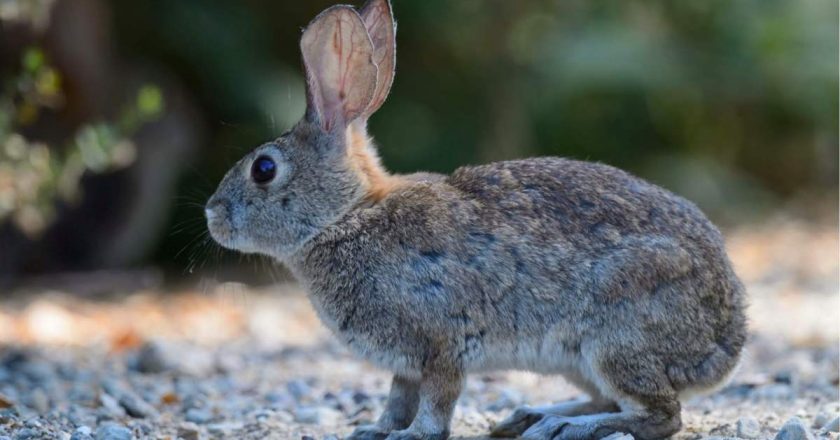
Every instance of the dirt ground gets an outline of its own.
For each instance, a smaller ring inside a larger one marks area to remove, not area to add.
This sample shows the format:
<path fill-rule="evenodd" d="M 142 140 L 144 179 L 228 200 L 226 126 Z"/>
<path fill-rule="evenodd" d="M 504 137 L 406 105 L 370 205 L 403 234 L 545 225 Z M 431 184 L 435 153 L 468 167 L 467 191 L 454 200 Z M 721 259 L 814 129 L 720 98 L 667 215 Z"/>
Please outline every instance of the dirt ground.
<path fill-rule="evenodd" d="M 0 307 L 0 439 L 211 439 L 285 439 L 342 437 L 352 431 L 354 425 L 375 419 L 382 407 L 389 380 L 388 374 L 350 356 L 318 322 L 303 292 L 293 283 L 256 290 L 238 284 L 224 283 L 164 293 L 154 289 L 115 293 L 107 298 L 86 298 L 72 295 L 60 288 L 6 296 Z M 714 394 L 694 398 L 683 405 L 684 428 L 675 438 L 692 439 L 710 437 L 773 438 L 787 422 L 784 438 L 838 437 L 838 338 L 840 334 L 840 297 L 838 293 L 838 237 L 836 225 L 821 227 L 779 218 L 763 226 L 738 229 L 727 233 L 732 260 L 749 289 L 751 338 L 741 367 L 728 386 Z M 524 372 L 500 372 L 471 377 L 457 406 L 452 433 L 456 438 L 481 438 L 491 426 L 521 404 L 535 405 L 577 397 L 580 393 L 558 377 L 546 377 Z"/>

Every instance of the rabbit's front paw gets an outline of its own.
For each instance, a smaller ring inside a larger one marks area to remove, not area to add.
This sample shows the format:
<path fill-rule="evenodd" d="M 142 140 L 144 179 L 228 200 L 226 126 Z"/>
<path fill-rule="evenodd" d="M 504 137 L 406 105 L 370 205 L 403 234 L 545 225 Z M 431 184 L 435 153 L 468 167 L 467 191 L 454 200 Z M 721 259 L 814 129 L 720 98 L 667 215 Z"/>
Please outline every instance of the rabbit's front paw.
<path fill-rule="evenodd" d="M 449 432 L 443 432 L 431 434 L 418 432 L 410 429 L 404 429 L 406 430 L 393 431 L 387 436 L 385 440 L 445 440 L 449 438 Z"/>
<path fill-rule="evenodd" d="M 376 425 L 372 424 L 357 427 L 345 440 L 383 440 L 389 435 L 389 431 L 384 431 Z"/>

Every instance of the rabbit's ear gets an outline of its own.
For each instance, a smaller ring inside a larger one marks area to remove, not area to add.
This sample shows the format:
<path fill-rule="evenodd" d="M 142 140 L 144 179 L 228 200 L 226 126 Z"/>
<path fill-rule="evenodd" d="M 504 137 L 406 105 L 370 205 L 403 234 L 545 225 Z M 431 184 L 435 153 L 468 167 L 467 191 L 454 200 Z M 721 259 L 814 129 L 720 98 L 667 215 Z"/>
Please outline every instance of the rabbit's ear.
<path fill-rule="evenodd" d="M 396 43 L 395 39 L 396 25 L 393 16 L 390 0 L 368 0 L 360 10 L 360 14 L 374 47 L 373 58 L 378 70 L 377 85 L 372 100 L 364 113 L 365 119 L 371 116 L 385 101 L 392 85 L 395 71 L 396 53 Z"/>
<path fill-rule="evenodd" d="M 373 60 L 374 48 L 360 16 L 351 6 L 338 5 L 327 9 L 316 17 L 305 29 L 300 43 L 307 80 L 307 94 L 308 104 L 306 117 L 311 121 L 318 121 L 324 130 L 344 129 L 351 122 L 362 115 L 371 103 L 377 83 L 377 68 Z"/>

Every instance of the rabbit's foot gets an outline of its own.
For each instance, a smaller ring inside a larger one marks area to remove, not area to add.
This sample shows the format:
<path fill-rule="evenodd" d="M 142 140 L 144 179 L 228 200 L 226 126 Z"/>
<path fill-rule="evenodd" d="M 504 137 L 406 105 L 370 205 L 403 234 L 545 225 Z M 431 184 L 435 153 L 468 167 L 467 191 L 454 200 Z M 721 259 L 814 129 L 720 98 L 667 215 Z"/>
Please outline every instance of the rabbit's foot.
<path fill-rule="evenodd" d="M 367 425 L 363 425 L 356 428 L 345 440 L 384 440 L 388 436 L 391 431 L 384 430 L 375 424 L 371 424 Z"/>
<path fill-rule="evenodd" d="M 596 440 L 618 431 L 610 427 L 608 423 L 604 423 L 609 415 L 607 414 L 594 415 L 570 417 L 551 415 L 547 415 L 522 433 L 521 438 L 527 440 Z"/>
<path fill-rule="evenodd" d="M 553 415 L 545 415 L 542 419 L 535 423 L 522 434 L 521 438 L 527 440 L 597 440 L 617 432 L 631 433 L 638 439 L 652 439 L 669 437 L 678 431 L 680 427 L 679 413 L 675 414 L 661 409 L 650 408 L 614 413 L 609 413 L 586 415 L 570 417 Z"/>
<path fill-rule="evenodd" d="M 594 400 L 575 400 L 547 406 L 534 407 L 524 406 L 517 408 L 511 415 L 494 426 L 489 434 L 493 437 L 516 437 L 520 435 L 533 425 L 548 415 L 563 416 L 570 417 L 574 416 L 607 412 L 616 412 L 620 410 L 614 402 L 604 399 Z"/>
<path fill-rule="evenodd" d="M 535 408 L 524 406 L 515 409 L 513 413 L 505 419 L 500 422 L 493 427 L 490 433 L 490 437 L 503 437 L 512 438 L 517 437 L 545 416 L 545 413 Z"/>
<path fill-rule="evenodd" d="M 389 434 L 386 438 L 386 440 L 445 440 L 449 438 L 449 434 L 447 431 L 436 433 L 425 433 L 410 429 L 394 431 Z"/>

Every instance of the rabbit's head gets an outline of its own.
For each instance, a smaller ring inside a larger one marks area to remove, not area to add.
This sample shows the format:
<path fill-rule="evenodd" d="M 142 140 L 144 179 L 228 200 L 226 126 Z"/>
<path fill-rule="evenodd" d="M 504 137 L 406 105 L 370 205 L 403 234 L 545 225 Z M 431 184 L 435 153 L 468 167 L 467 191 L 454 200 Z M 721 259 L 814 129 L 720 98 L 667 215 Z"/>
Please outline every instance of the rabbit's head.
<path fill-rule="evenodd" d="M 307 109 L 301 121 L 278 139 L 260 146 L 238 162 L 227 174 L 206 206 L 208 227 L 213 238 L 225 247 L 249 253 L 263 253 L 283 260 L 309 239 L 363 200 L 380 198 L 397 184 L 397 178 L 389 175 L 382 168 L 365 131 L 366 120 L 385 101 L 393 79 L 395 60 L 395 28 L 388 0 L 371 0 L 358 12 L 349 6 L 338 5 L 325 10 L 306 27 L 300 43 L 306 75 Z"/>

